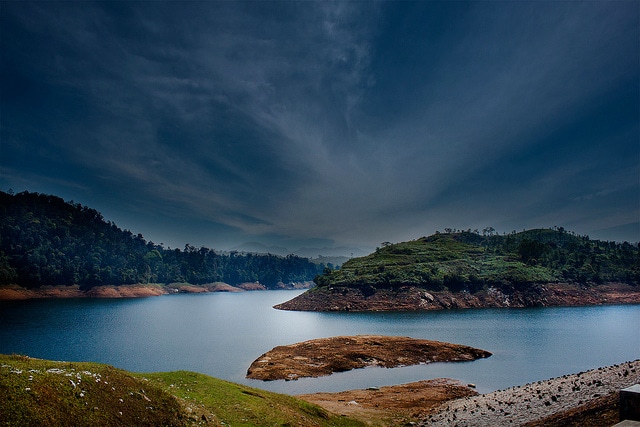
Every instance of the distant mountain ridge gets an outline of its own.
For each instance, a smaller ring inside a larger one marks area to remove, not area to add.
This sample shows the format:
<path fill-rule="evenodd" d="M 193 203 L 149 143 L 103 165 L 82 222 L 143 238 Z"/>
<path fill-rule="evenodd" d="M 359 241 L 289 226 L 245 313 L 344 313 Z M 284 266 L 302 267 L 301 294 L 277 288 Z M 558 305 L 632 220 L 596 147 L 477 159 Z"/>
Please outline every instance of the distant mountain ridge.
<path fill-rule="evenodd" d="M 303 247 L 296 250 L 291 250 L 287 248 L 279 246 L 268 246 L 258 242 L 246 242 L 237 246 L 230 248 L 229 251 L 235 251 L 260 254 L 271 254 L 284 256 L 292 254 L 306 258 L 337 257 L 342 257 L 346 259 L 356 256 L 363 256 L 368 254 L 360 248 L 340 246 L 341 247 L 324 247 L 320 248 L 312 247 Z"/>
<path fill-rule="evenodd" d="M 227 252 L 235 251 L 248 253 L 263 254 L 270 254 L 284 256 L 293 253 L 284 247 L 276 246 L 268 246 L 258 242 L 246 242 L 231 248 Z"/>

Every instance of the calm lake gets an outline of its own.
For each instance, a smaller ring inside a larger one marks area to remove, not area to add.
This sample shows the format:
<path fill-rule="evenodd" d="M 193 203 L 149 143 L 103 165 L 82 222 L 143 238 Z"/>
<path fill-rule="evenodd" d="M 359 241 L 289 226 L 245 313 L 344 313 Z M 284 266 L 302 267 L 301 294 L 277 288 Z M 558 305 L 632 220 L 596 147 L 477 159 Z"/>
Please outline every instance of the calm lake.
<path fill-rule="evenodd" d="M 190 370 L 273 391 L 292 394 L 383 386 L 439 377 L 449 377 L 476 384 L 481 393 L 640 358 L 640 305 L 553 308 L 464 310 L 412 313 L 323 313 L 278 311 L 271 306 L 297 296 L 302 291 L 264 291 L 239 293 L 185 294 L 137 299 L 67 299 L 0 302 L 0 353 L 15 353 L 55 360 L 102 362 L 135 372 Z M 392 369 L 376 368 L 360 369 L 323 378 L 268 382 L 245 379 L 246 371 L 252 361 L 273 347 L 315 338 L 356 334 L 380 334 L 439 340 L 482 348 L 493 353 L 492 357 L 472 362 L 434 364 Z"/>

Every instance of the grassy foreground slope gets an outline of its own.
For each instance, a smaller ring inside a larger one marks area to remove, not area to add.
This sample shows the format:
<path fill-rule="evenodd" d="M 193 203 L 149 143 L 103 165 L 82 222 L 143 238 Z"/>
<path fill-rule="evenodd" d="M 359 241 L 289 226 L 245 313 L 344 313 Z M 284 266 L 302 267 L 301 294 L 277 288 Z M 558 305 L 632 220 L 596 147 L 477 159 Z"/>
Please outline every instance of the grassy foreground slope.
<path fill-rule="evenodd" d="M 197 425 L 218 426 L 362 426 L 359 422 L 329 413 L 319 407 L 290 396 L 273 393 L 232 383 L 196 373 L 183 371 L 163 373 L 135 374 L 97 363 L 56 362 L 19 356 L 0 355 L 0 426 L 49 426 L 53 425 L 94 426 L 193 426 Z"/>

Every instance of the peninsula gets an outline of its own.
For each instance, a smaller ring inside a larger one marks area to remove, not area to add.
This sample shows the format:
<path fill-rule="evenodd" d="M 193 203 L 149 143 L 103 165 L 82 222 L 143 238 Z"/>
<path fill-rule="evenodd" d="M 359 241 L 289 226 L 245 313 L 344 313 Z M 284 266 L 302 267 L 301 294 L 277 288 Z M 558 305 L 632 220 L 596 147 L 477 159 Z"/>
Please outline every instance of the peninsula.
<path fill-rule="evenodd" d="M 595 241 L 557 228 L 532 230 L 504 235 L 466 231 L 439 233 L 412 241 L 394 244 L 386 243 L 368 256 L 351 259 L 336 270 L 325 269 L 324 273 L 313 280 L 318 286 L 291 300 L 274 307 L 278 309 L 306 311 L 378 311 L 421 310 L 496 307 L 570 306 L 630 303 L 640 303 L 640 251 L 636 244 Z"/>

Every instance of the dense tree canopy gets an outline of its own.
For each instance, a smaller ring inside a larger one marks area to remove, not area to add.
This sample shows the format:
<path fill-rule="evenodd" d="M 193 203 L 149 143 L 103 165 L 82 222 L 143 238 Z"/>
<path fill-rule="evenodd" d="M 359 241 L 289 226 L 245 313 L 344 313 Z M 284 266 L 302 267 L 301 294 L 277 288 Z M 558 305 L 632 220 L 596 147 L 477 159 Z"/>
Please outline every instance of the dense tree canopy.
<path fill-rule="evenodd" d="M 84 289 L 99 285 L 120 285 L 124 284 L 185 282 L 196 284 L 223 282 L 234 285 L 245 282 L 259 282 L 267 288 L 276 288 L 278 284 L 310 280 L 325 267 L 294 255 L 285 256 L 244 254 L 237 253 L 221 254 L 209 248 L 197 248 L 187 244 L 184 249 L 169 249 L 145 240 L 141 234 L 134 234 L 127 230 L 122 230 L 95 210 L 79 204 L 68 203 L 56 196 L 25 192 L 13 195 L 0 191 L 0 284 L 17 284 L 29 288 L 45 285 L 79 285 Z"/>
<path fill-rule="evenodd" d="M 346 262 L 340 270 L 327 270 L 314 280 L 321 286 L 339 286 L 356 287 L 373 292 L 377 288 L 385 288 L 409 285 L 434 290 L 466 291 L 473 292 L 488 286 L 510 289 L 537 283 L 565 282 L 597 285 L 606 282 L 621 282 L 637 285 L 640 281 L 640 251 L 638 247 L 627 242 L 622 243 L 592 240 L 587 236 L 579 236 L 560 228 L 531 230 L 500 235 L 492 228 L 486 228 L 483 233 L 448 229 L 441 233 L 411 241 L 394 244 L 385 243 L 372 254 Z"/>

